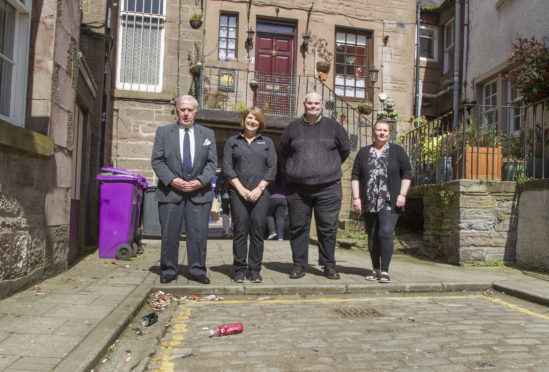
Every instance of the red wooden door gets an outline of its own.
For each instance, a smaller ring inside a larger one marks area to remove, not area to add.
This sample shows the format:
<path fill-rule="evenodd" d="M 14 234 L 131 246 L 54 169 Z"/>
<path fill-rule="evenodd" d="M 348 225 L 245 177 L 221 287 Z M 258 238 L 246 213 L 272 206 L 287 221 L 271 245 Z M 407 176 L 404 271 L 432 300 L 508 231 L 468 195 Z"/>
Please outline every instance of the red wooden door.
<path fill-rule="evenodd" d="M 260 84 L 255 94 L 254 104 L 263 110 L 266 114 L 289 115 L 293 115 L 294 111 L 294 71 L 295 25 L 287 23 L 259 22 L 257 26 L 258 30 L 256 38 L 256 78 Z"/>

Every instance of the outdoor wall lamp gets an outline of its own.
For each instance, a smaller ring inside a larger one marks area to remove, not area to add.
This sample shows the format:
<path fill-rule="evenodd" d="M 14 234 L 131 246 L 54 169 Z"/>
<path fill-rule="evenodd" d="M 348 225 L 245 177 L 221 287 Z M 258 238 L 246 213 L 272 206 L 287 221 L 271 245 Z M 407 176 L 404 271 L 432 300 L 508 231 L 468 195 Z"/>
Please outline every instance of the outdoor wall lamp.
<path fill-rule="evenodd" d="M 247 30 L 247 35 L 248 35 L 245 42 L 245 48 L 249 50 L 252 49 L 253 49 L 254 38 L 255 32 L 252 28 L 249 28 L 248 32 Z"/>
<path fill-rule="evenodd" d="M 311 35 L 307 33 L 304 33 L 302 37 L 303 37 L 303 39 L 302 43 L 300 47 L 302 52 L 305 53 L 308 51 L 308 47 Z"/>
<path fill-rule="evenodd" d="M 375 65 L 373 68 L 369 70 L 369 79 L 373 86 L 377 81 L 378 79 L 379 70 L 375 68 Z"/>

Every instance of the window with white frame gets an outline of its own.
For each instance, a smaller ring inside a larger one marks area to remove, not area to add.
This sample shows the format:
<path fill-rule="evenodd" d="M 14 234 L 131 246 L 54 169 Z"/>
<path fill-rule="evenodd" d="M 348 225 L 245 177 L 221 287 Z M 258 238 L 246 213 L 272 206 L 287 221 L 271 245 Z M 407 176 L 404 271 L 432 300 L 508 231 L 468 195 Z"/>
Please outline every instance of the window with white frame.
<path fill-rule="evenodd" d="M 425 60 L 432 61 L 438 61 L 438 46 L 438 34 L 436 29 L 431 27 L 422 26 L 420 29 L 420 57 Z"/>
<path fill-rule="evenodd" d="M 365 32 L 346 30 L 336 30 L 335 67 L 335 94 L 339 96 L 351 98 L 366 98 L 366 90 L 370 84 L 368 79 L 370 66 L 369 58 L 371 45 L 371 35 Z"/>
<path fill-rule="evenodd" d="M 117 89 L 156 92 L 162 92 L 164 38 L 166 17 L 165 16 L 165 0 L 121 0 L 119 43 L 117 78 Z"/>
<path fill-rule="evenodd" d="M 28 66 L 29 36 L 31 4 L 31 0 L 0 0 L 0 118 L 14 125 L 23 127 L 25 123 L 25 116 L 26 88 Z"/>
<path fill-rule="evenodd" d="M 231 61 L 237 57 L 237 41 L 238 19 L 238 15 L 234 14 L 221 13 L 220 17 L 219 28 L 219 60 Z"/>
<path fill-rule="evenodd" d="M 482 124 L 485 126 L 490 126 L 490 128 L 493 124 L 495 128 L 497 128 L 498 118 L 497 101 L 498 103 L 497 82 L 499 80 L 495 79 L 485 84 L 484 84 L 482 92 L 483 94 L 482 119 Z"/>
<path fill-rule="evenodd" d="M 454 57 L 454 35 L 455 31 L 454 24 L 454 18 L 444 25 L 444 66 L 443 73 L 446 73 L 453 69 Z"/>

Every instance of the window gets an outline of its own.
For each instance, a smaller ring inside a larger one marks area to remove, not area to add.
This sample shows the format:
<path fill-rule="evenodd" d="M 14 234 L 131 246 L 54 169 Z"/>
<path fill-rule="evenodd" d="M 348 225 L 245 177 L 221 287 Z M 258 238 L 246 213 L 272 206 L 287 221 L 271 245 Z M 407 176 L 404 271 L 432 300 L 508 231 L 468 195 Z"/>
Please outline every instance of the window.
<path fill-rule="evenodd" d="M 165 18 L 165 11 L 164 0 L 125 0 L 121 2 L 119 45 L 120 50 L 118 59 L 117 84 L 117 89 L 156 92 L 161 92 L 162 88 Z"/>
<path fill-rule="evenodd" d="M 221 13 L 220 17 L 219 28 L 219 60 L 231 61 L 237 57 L 236 49 L 237 43 L 238 16 L 229 14 Z"/>
<path fill-rule="evenodd" d="M 446 73 L 453 69 L 454 57 L 454 21 L 453 19 L 444 25 L 444 66 L 443 73 Z"/>
<path fill-rule="evenodd" d="M 522 106 L 521 98 L 519 95 L 517 88 L 512 87 L 511 84 L 508 84 L 508 89 L 509 105 L 514 107 L 509 109 L 510 130 L 514 132 L 520 130 L 522 126 L 522 123 L 524 119 L 524 114 L 521 118 Z"/>
<path fill-rule="evenodd" d="M 498 118 L 497 105 L 497 78 L 483 85 L 483 89 L 482 124 L 486 126 L 490 125 L 490 126 L 494 125 L 497 129 Z"/>
<path fill-rule="evenodd" d="M 421 26 L 420 31 L 420 57 L 425 60 L 437 61 L 438 57 L 437 49 L 438 41 L 437 30 L 433 28 Z"/>
<path fill-rule="evenodd" d="M 0 118 L 12 124 L 19 126 L 24 126 L 25 120 L 27 72 L 28 68 L 29 33 L 31 2 L 28 0 L 0 0 Z"/>
<path fill-rule="evenodd" d="M 335 94 L 339 96 L 351 98 L 365 98 L 369 82 L 368 78 L 370 65 L 369 59 L 371 46 L 371 35 L 364 32 L 336 30 L 335 69 Z"/>

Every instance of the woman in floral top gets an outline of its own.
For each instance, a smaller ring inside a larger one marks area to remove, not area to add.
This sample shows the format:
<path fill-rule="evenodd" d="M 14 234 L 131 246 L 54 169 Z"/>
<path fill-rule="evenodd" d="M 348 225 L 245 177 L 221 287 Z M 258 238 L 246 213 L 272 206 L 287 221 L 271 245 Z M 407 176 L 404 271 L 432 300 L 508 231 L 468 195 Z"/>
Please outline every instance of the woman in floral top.
<path fill-rule="evenodd" d="M 389 143 L 390 133 L 390 126 L 388 122 L 381 120 L 375 123 L 374 132 L 374 143 L 359 150 L 354 162 L 351 181 L 353 200 L 353 209 L 358 213 L 362 213 L 365 219 L 366 229 L 368 236 L 368 245 L 373 267 L 373 271 L 366 276 L 367 280 L 378 280 L 382 283 L 390 283 L 389 266 L 392 257 L 394 244 L 393 239 L 394 230 L 400 213 L 406 202 L 406 195 L 411 183 L 411 168 L 409 158 L 402 147 L 394 143 Z"/>

